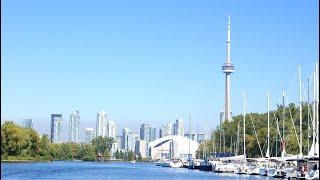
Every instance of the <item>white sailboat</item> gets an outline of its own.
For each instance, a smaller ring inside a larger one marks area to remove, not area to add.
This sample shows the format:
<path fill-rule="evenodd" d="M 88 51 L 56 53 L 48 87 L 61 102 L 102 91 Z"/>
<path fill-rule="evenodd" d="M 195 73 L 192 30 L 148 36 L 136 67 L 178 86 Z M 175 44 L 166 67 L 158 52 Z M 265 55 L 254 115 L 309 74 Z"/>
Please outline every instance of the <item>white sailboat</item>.
<path fill-rule="evenodd" d="M 270 118 L 270 95 L 268 90 L 267 94 L 268 110 L 267 109 L 268 125 L 268 134 L 267 141 L 268 145 L 267 146 L 267 150 L 266 155 L 267 161 L 266 165 L 263 165 L 261 166 L 259 171 L 260 175 L 264 176 L 275 177 L 280 177 L 284 176 L 283 172 L 279 169 L 278 165 L 279 163 L 278 158 L 271 158 L 270 155 Z"/>
<path fill-rule="evenodd" d="M 269 90 L 267 93 L 267 117 L 268 121 L 267 138 L 267 147 L 266 156 L 264 156 L 268 159 L 267 163 L 261 165 L 259 170 L 259 174 L 262 176 L 267 176 L 267 169 L 269 168 L 270 156 L 269 150 L 270 140 L 269 142 L 270 136 L 270 126 L 269 128 L 270 122 L 270 112 L 269 114 L 270 109 L 269 104 L 270 106 L 269 99 Z"/>
<path fill-rule="evenodd" d="M 169 161 L 169 166 L 173 168 L 178 168 L 183 167 L 182 160 L 178 159 L 173 159 Z"/>
<path fill-rule="evenodd" d="M 283 152 L 281 157 L 281 159 L 282 160 L 278 159 L 278 163 L 274 164 L 272 167 L 268 167 L 267 170 L 267 175 L 271 177 L 285 177 L 285 176 L 289 178 L 296 177 L 300 177 L 302 176 L 301 173 L 297 172 L 293 167 L 285 167 L 280 164 L 284 164 L 286 163 L 280 161 L 285 161 L 285 152 Z M 300 122 L 299 131 L 300 140 L 299 141 L 299 154 L 297 160 L 303 160 L 302 143 L 302 93 L 301 89 L 302 85 L 301 76 L 301 67 L 299 67 L 299 118 Z"/>
<path fill-rule="evenodd" d="M 246 160 L 246 146 L 245 137 L 246 133 L 245 129 L 246 131 L 245 125 L 246 127 L 246 117 L 245 102 L 246 104 L 245 97 L 245 93 L 243 96 L 244 105 L 243 112 L 243 146 L 244 146 L 243 150 L 243 154 L 244 158 L 240 161 L 240 163 L 235 166 L 237 166 L 234 171 L 235 174 L 246 174 L 248 169 Z"/>
<path fill-rule="evenodd" d="M 316 62 L 315 66 L 315 70 L 313 74 L 313 82 L 314 80 L 313 87 L 313 119 L 312 123 L 313 129 L 312 134 L 313 132 L 312 144 L 310 149 L 308 155 L 309 164 L 313 163 L 312 164 L 309 169 L 305 175 L 305 179 L 319 179 L 319 130 L 319 102 L 319 80 L 316 78 L 319 78 L 318 65 Z"/>

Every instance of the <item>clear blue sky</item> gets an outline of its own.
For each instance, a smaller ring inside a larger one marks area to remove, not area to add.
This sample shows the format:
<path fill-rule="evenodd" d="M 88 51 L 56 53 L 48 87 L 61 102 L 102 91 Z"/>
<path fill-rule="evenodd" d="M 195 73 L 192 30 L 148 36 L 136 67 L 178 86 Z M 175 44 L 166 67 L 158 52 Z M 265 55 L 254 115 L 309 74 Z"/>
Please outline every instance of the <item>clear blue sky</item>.
<path fill-rule="evenodd" d="M 210 0 L 196 1 L 186 0 L 138 1 L 67 1 L 57 0 L 53 1 L 33 0 L 28 1 L 6 0 L 2 2 L 1 31 L 1 105 L 1 120 L 12 120 L 19 121 L 25 118 L 32 118 L 38 131 L 42 133 L 49 133 L 50 113 L 62 113 L 65 121 L 64 126 L 68 129 L 69 114 L 76 110 L 80 110 L 82 134 L 85 127 L 95 127 L 96 113 L 102 109 L 108 112 L 119 128 L 129 127 L 137 131 L 141 123 L 145 122 L 160 127 L 161 123 L 172 121 L 178 112 L 188 128 L 188 114 L 192 112 L 192 129 L 201 131 L 213 129 L 218 124 L 220 111 L 224 103 L 224 75 L 220 69 L 226 58 L 226 39 L 227 17 L 231 13 L 231 59 L 236 69 L 231 79 L 232 110 L 235 115 L 242 113 L 242 92 L 246 91 L 250 111 L 261 112 L 266 110 L 266 91 L 270 90 L 274 106 L 280 100 L 282 88 L 288 90 L 290 102 L 298 102 L 297 66 L 301 63 L 304 82 L 311 75 L 314 64 L 319 58 L 319 48 L 318 39 L 319 27 L 318 0 L 304 1 L 256 1 L 252 0 L 214 1 Z"/>

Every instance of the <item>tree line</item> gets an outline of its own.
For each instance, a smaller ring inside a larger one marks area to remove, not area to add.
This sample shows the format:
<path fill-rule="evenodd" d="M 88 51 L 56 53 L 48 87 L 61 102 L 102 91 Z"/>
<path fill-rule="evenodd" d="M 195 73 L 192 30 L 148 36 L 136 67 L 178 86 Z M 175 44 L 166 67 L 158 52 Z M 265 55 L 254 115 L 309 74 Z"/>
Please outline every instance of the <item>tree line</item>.
<path fill-rule="evenodd" d="M 299 143 L 298 143 L 300 134 L 299 127 L 300 124 L 299 107 L 292 103 L 285 107 L 279 104 L 275 110 L 269 112 L 270 122 L 269 126 L 270 128 L 270 156 L 281 156 L 282 147 L 285 146 L 286 154 L 291 154 L 295 155 L 299 154 Z M 232 121 L 227 121 L 227 120 L 220 125 L 218 125 L 211 135 L 211 139 L 206 141 L 199 146 L 196 155 L 199 158 L 212 155 L 216 152 L 232 153 L 236 155 L 240 155 L 243 154 L 243 114 L 233 117 Z M 250 113 L 246 114 L 246 125 L 245 123 L 246 131 L 245 135 L 246 143 L 246 153 L 247 157 L 260 157 L 266 155 L 267 143 L 268 119 L 267 112 L 263 113 Z M 310 147 L 312 143 L 312 106 L 302 102 L 302 133 L 303 139 L 302 143 L 303 153 L 305 155 L 309 153 L 308 142 Z M 309 121 L 309 128 L 308 125 L 308 119 Z M 309 131 L 309 137 L 307 136 Z M 284 127 L 283 124 L 283 119 L 284 121 Z M 238 126 L 239 128 L 239 134 L 238 131 Z M 283 131 L 284 133 L 284 139 L 283 136 Z"/>
<path fill-rule="evenodd" d="M 73 143 L 63 143 L 59 144 L 55 143 L 51 143 L 48 135 L 44 135 L 40 136 L 35 130 L 28 128 L 24 128 L 16 124 L 11 121 L 5 121 L 1 126 L 1 160 L 34 160 L 38 161 L 51 160 L 83 160 L 92 161 L 97 159 L 97 155 L 100 155 L 103 160 L 108 160 L 112 157 L 111 149 L 115 141 L 113 138 L 102 137 L 100 136 L 94 139 L 88 144 L 83 143 L 79 144 Z M 128 160 L 132 160 L 136 159 L 134 152 L 123 152 L 118 150 L 115 154 L 116 159 Z"/>

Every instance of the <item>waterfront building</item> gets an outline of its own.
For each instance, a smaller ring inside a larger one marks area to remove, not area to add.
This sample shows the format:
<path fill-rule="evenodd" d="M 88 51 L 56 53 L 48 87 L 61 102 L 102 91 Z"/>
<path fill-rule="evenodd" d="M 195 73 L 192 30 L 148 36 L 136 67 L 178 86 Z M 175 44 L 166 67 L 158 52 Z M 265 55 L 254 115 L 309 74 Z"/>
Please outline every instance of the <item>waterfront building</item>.
<path fill-rule="evenodd" d="M 205 134 L 203 133 L 197 133 L 197 142 L 200 143 L 204 142 L 205 138 Z"/>
<path fill-rule="evenodd" d="M 114 121 L 108 120 L 107 123 L 107 137 L 115 138 L 116 136 L 116 127 Z"/>
<path fill-rule="evenodd" d="M 163 127 L 161 127 L 159 136 L 160 138 L 166 136 L 172 135 L 173 134 L 173 130 L 172 123 L 168 123 L 163 125 L 161 126 Z"/>
<path fill-rule="evenodd" d="M 171 136 L 160 137 L 162 138 L 157 139 L 154 141 L 150 142 L 148 146 L 148 151 L 149 149 L 151 159 L 155 160 L 158 159 L 168 159 L 175 158 L 184 159 L 186 160 L 189 156 L 189 152 L 191 157 L 195 158 L 196 153 L 199 144 L 195 141 L 191 140 L 188 138 L 181 136 L 173 135 L 169 135 Z M 189 150 L 189 146 L 190 144 L 190 148 Z"/>
<path fill-rule="evenodd" d="M 141 140 L 145 140 L 145 141 L 149 142 L 150 138 L 150 126 L 147 124 L 143 123 L 142 125 L 141 123 L 140 132 L 140 138 Z"/>
<path fill-rule="evenodd" d="M 156 129 L 155 127 L 151 126 L 150 125 L 149 134 L 150 132 L 149 137 L 149 142 L 152 141 L 153 141 L 157 138 Z"/>
<path fill-rule="evenodd" d="M 231 29 L 230 26 L 231 26 L 230 21 L 230 15 L 228 18 L 227 37 L 227 54 L 226 63 L 223 64 L 222 69 L 223 73 L 225 73 L 225 103 L 224 114 L 225 112 L 224 119 L 230 121 L 232 120 L 231 113 L 231 98 L 230 94 L 231 84 L 231 73 L 235 72 L 234 71 L 234 66 L 231 62 L 230 55 L 230 45 L 231 47 L 230 34 Z"/>
<path fill-rule="evenodd" d="M 183 120 L 179 118 L 178 118 L 175 123 L 174 126 L 174 135 L 183 136 L 184 136 L 184 127 Z"/>
<path fill-rule="evenodd" d="M 144 158 L 148 157 L 148 155 L 147 151 L 148 153 L 147 149 L 148 151 L 147 146 L 147 142 L 144 140 L 139 140 L 141 139 L 137 140 L 135 146 L 135 150 L 136 154 L 140 155 L 143 159 Z"/>
<path fill-rule="evenodd" d="M 54 143 L 62 143 L 63 141 L 63 123 L 62 114 L 51 114 L 51 142 Z"/>
<path fill-rule="evenodd" d="M 96 129 L 96 137 L 100 136 L 105 137 L 106 135 L 106 123 L 107 115 L 102 109 L 101 111 L 97 113 Z"/>
<path fill-rule="evenodd" d="M 124 149 L 126 151 L 135 151 L 135 143 L 137 135 L 134 134 L 130 129 L 126 128 L 125 127 L 122 131 L 122 140 L 121 138 L 122 149 Z"/>
<path fill-rule="evenodd" d="M 85 131 L 85 143 L 90 144 L 91 142 L 95 137 L 95 132 L 93 128 L 86 128 Z"/>
<path fill-rule="evenodd" d="M 33 126 L 33 120 L 31 119 L 24 119 L 22 122 L 22 127 L 27 128 L 31 128 L 32 130 Z"/>
<path fill-rule="evenodd" d="M 80 116 L 79 111 L 77 111 L 72 113 L 71 113 L 70 117 L 69 128 L 69 142 L 78 143 L 80 143 Z"/>

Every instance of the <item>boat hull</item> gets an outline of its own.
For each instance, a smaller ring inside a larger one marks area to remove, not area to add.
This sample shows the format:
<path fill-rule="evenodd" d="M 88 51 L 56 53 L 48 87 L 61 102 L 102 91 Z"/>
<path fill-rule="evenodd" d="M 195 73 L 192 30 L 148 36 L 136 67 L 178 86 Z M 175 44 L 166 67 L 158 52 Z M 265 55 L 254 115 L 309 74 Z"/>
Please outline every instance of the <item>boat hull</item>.
<path fill-rule="evenodd" d="M 268 177 L 281 178 L 285 178 L 285 172 L 282 171 L 278 169 L 272 168 L 267 170 L 267 175 Z"/>
<path fill-rule="evenodd" d="M 175 168 L 181 168 L 183 166 L 182 163 L 178 162 L 177 163 L 171 162 L 170 161 L 170 165 L 169 163 L 170 167 Z"/>
<path fill-rule="evenodd" d="M 204 171 L 212 171 L 212 165 L 200 165 L 199 168 L 199 170 Z"/>

